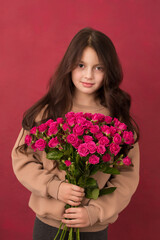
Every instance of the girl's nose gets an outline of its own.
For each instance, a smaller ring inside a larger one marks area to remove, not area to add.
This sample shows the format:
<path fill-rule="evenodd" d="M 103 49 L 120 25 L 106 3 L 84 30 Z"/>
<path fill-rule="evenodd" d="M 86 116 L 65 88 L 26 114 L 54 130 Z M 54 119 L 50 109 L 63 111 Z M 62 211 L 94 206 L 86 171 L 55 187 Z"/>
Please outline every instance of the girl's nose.
<path fill-rule="evenodd" d="M 87 70 L 86 68 L 85 77 L 87 79 L 92 79 L 93 76 L 92 69 L 88 68 Z"/>

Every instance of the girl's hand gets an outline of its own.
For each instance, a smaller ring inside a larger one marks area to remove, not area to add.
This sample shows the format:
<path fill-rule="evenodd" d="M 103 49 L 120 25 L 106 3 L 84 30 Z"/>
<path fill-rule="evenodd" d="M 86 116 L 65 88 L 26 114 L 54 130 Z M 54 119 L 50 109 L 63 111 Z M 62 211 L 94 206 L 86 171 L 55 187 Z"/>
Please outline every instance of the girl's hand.
<path fill-rule="evenodd" d="M 58 198 L 60 200 L 72 206 L 79 206 L 85 195 L 84 190 L 84 188 L 82 188 L 76 185 L 64 182 L 62 182 L 59 187 Z"/>
<path fill-rule="evenodd" d="M 64 214 L 63 215 L 64 218 L 70 218 L 69 220 L 65 219 L 62 219 L 62 221 L 67 227 L 78 228 L 86 227 L 90 226 L 90 222 L 89 217 L 87 211 L 84 207 L 79 207 L 77 208 L 70 208 L 66 209 Z M 73 220 L 70 220 L 71 219 Z"/>

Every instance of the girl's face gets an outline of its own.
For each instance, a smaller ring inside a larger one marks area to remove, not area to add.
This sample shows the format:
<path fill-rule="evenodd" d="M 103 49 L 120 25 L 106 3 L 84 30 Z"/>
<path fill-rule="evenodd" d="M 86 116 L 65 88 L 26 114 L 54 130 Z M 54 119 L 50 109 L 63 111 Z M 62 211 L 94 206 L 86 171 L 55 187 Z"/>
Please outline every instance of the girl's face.
<path fill-rule="evenodd" d="M 94 96 L 96 91 L 103 85 L 104 72 L 104 68 L 103 63 L 100 62 L 97 55 L 96 51 L 92 48 L 90 47 L 86 47 L 83 52 L 82 55 L 81 60 L 77 66 L 72 72 L 72 81 L 75 87 L 75 94 L 78 93 L 80 93 L 92 95 Z"/>

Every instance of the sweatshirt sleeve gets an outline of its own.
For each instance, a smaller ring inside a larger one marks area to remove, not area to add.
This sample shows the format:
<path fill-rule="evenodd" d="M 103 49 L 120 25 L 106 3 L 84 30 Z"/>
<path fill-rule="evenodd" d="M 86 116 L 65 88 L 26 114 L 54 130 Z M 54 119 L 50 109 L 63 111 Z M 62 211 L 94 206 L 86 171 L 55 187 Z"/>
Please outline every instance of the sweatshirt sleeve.
<path fill-rule="evenodd" d="M 30 191 L 39 196 L 44 197 L 52 197 L 56 199 L 58 199 L 58 193 L 59 187 L 62 181 L 53 173 L 51 173 L 47 170 L 43 168 L 43 165 L 39 155 L 31 148 L 29 146 L 27 150 L 28 155 L 22 153 L 18 150 L 16 150 L 17 147 L 23 144 L 24 144 L 25 136 L 30 133 L 22 128 L 14 146 L 11 153 L 13 170 L 18 180 Z"/>
<path fill-rule="evenodd" d="M 131 149 L 128 155 L 132 160 L 133 165 L 135 166 L 131 167 L 122 167 L 122 168 L 119 175 L 113 175 L 113 178 L 107 182 L 107 187 L 116 187 L 116 189 L 113 193 L 106 195 L 101 196 L 96 199 L 97 200 L 91 199 L 89 202 L 87 206 L 84 206 L 86 209 L 88 213 L 90 221 L 91 226 L 98 222 L 102 225 L 106 225 L 115 222 L 118 217 L 118 215 L 129 203 L 133 194 L 134 194 L 137 188 L 139 181 L 139 165 L 140 167 L 139 158 L 139 147 L 138 143 L 136 143 L 133 149 Z"/>

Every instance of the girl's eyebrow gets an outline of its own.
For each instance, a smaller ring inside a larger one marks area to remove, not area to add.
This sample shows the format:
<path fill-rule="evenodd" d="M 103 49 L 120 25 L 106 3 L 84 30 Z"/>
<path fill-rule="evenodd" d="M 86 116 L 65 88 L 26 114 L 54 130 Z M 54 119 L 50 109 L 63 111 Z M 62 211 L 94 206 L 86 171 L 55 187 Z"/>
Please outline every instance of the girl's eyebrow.
<path fill-rule="evenodd" d="M 98 63 L 93 66 L 101 65 L 105 65 L 102 63 Z M 84 61 L 80 60 L 80 62 L 86 64 Z"/>

